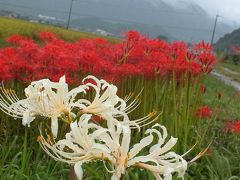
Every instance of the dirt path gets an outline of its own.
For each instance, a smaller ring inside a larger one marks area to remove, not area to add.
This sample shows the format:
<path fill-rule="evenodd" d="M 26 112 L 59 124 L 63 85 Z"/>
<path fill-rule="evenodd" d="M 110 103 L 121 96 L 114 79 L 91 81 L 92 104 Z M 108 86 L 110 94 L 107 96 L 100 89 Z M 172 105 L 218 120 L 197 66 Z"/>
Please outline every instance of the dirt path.
<path fill-rule="evenodd" d="M 231 70 L 232 69 L 229 69 L 225 67 L 222 68 L 225 70 L 225 71 L 235 75 L 239 75 L 239 73 Z"/>
<path fill-rule="evenodd" d="M 218 78 L 219 79 L 223 81 L 227 84 L 233 87 L 238 91 L 240 91 L 240 83 L 232 79 L 231 78 L 224 75 L 220 73 L 215 70 L 210 73 L 212 74 Z M 230 71 L 238 74 L 238 73 L 233 71 L 229 69 L 228 68 L 229 73 Z"/>

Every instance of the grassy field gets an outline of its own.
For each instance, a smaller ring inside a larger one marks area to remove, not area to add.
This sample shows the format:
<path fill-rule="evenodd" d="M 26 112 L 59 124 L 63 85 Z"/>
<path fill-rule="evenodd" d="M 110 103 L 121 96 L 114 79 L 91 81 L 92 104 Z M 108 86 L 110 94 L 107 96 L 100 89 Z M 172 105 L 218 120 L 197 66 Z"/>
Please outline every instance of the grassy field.
<path fill-rule="evenodd" d="M 220 62 L 217 67 L 221 66 L 229 69 L 235 72 L 236 72 L 240 73 L 240 65 L 239 64 L 237 65 L 233 64 L 235 63 L 229 62 Z"/>
<path fill-rule="evenodd" d="M 239 112 L 240 104 L 239 105 L 240 97 L 240 93 L 236 91 L 233 87 L 226 85 L 225 83 L 218 79 L 213 76 L 209 76 L 205 81 L 206 87 L 207 87 L 207 91 L 205 95 L 204 96 L 204 100 L 206 104 L 215 108 L 217 108 L 216 113 L 222 116 L 219 116 L 222 120 L 227 118 L 229 119 L 240 118 L 240 110 Z"/>
<path fill-rule="evenodd" d="M 231 133 L 225 131 L 225 123 L 228 121 L 234 121 L 240 119 L 240 114 L 239 110 L 240 106 L 239 102 L 240 98 L 240 94 L 233 88 L 227 85 L 220 80 L 211 75 L 205 79 L 205 83 L 207 90 L 203 97 L 204 103 L 213 109 L 215 114 L 216 120 L 210 123 L 210 130 L 208 136 L 207 142 L 211 145 L 209 151 L 203 158 L 198 161 L 198 164 L 191 169 L 200 174 L 196 177 L 201 177 L 201 179 L 230 179 L 228 178 L 236 179 L 240 179 L 240 166 L 239 162 L 240 142 L 239 135 Z M 205 166 L 203 169 L 203 164 Z"/>
<path fill-rule="evenodd" d="M 238 134 L 228 133 L 224 131 L 225 122 L 240 119 L 240 93 L 235 91 L 235 89 L 225 84 L 213 76 L 209 75 L 205 80 L 206 92 L 203 96 L 204 104 L 210 106 L 214 111 L 214 116 L 216 120 L 212 120 L 209 124 L 211 130 L 207 135 L 206 144 L 210 144 L 210 148 L 204 157 L 191 165 L 185 179 L 210 179 L 214 180 L 231 179 L 240 179 L 240 139 Z M 13 119 L 5 116 L 1 112 L 0 127 L 0 158 L 0 179 L 7 180 L 12 179 L 21 180 L 35 180 L 46 179 L 53 180 L 60 179 L 64 180 L 69 178 L 70 170 L 70 166 L 62 163 L 56 162 L 46 155 L 39 146 L 37 140 L 37 133 L 32 130 L 34 129 L 38 130 L 36 121 L 31 126 L 31 130 L 23 128 L 20 121 L 14 121 L 14 127 L 7 127 L 9 121 L 13 121 Z M 0 18 L 0 46 L 5 46 L 4 39 L 9 36 L 16 33 L 32 37 L 36 37 L 36 33 L 43 31 L 50 31 L 54 32 L 67 41 L 73 41 L 85 37 L 98 37 L 90 33 L 86 33 L 75 31 L 39 24 L 31 23 L 24 21 L 5 18 Z M 105 179 L 110 179 L 109 173 L 104 170 L 100 161 L 84 167 L 85 173 L 85 179 L 92 179 L 96 180 Z M 126 179 L 138 179 L 149 180 L 153 179 L 149 172 L 141 171 L 135 171 L 135 169 L 130 169 L 129 173 L 126 175 Z M 228 76 L 232 73 L 224 71 L 224 67 L 236 72 L 240 73 L 240 67 L 224 63 L 220 63 L 217 67 L 218 71 Z M 12 129 L 17 135 L 7 132 L 6 129 Z M 112 42 L 117 39 L 109 38 Z M 238 78 L 237 75 L 233 77 Z M 90 176 L 92 178 L 86 178 Z"/>
<path fill-rule="evenodd" d="M 103 37 L 101 36 L 87 32 L 82 32 L 73 30 L 69 30 L 62 28 L 42 24 L 34 23 L 22 20 L 11 19 L 11 18 L 0 17 L 0 25 L 1 23 L 0 30 L 0 47 L 2 47 L 6 45 L 4 39 L 14 34 L 18 34 L 35 38 L 37 38 L 37 34 L 44 31 L 48 31 L 56 33 L 60 38 L 65 40 L 68 41 L 75 41 L 81 38 L 90 38 Z M 116 38 L 103 36 L 105 38 L 113 42 L 117 40 Z"/>

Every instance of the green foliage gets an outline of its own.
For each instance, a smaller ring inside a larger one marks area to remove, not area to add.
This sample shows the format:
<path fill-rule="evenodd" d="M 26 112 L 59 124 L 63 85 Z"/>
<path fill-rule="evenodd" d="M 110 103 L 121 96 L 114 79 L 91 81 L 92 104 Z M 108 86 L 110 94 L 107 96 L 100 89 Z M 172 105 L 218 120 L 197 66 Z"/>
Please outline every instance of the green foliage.
<path fill-rule="evenodd" d="M 197 141 L 201 141 L 204 137 L 203 136 L 202 128 L 202 124 L 200 124 L 199 117 L 195 117 L 195 113 L 201 104 L 202 99 L 201 98 L 202 95 L 200 91 L 201 86 L 203 77 L 195 78 L 191 79 L 188 73 L 177 80 L 175 77 L 151 80 L 151 79 L 138 78 L 132 79 L 126 79 L 119 87 L 122 97 L 128 94 L 133 92 L 135 96 L 142 90 L 142 92 L 139 98 L 141 103 L 137 109 L 130 114 L 130 118 L 134 119 L 145 116 L 154 110 L 160 115 L 158 119 L 154 122 L 164 125 L 168 130 L 169 135 L 173 136 L 178 138 L 178 142 L 175 149 L 178 153 L 182 154 L 192 147 Z M 142 132 L 149 127 L 153 125 L 151 123 L 148 127 L 143 127 Z M 136 137 L 135 139 L 137 143 L 140 137 Z M 202 132 L 202 137 L 197 135 Z M 142 133 L 141 137 L 145 135 Z"/>
<path fill-rule="evenodd" d="M 30 136 L 29 129 L 26 129 L 25 134 L 26 135 L 10 137 L 6 137 L 5 141 L 0 143 L 0 176 L 2 180 L 15 179 L 25 180 L 27 179 L 31 180 L 42 179 L 52 179 L 50 180 L 59 179 L 66 179 L 69 175 L 69 166 L 62 163 L 56 162 L 45 154 L 40 147 L 36 141 L 36 137 Z"/>
<path fill-rule="evenodd" d="M 232 87 L 226 84 L 213 76 L 209 76 L 205 81 L 206 87 L 207 85 L 207 90 L 206 94 L 203 95 L 204 104 L 208 105 L 213 108 L 214 108 L 214 111 L 217 116 L 217 120 L 219 124 L 223 123 L 227 120 L 231 120 L 238 119 L 240 118 L 240 110 L 239 112 L 240 105 L 239 103 L 240 97 L 239 93 Z"/>
<path fill-rule="evenodd" d="M 48 25 L 41 24 L 29 22 L 27 21 L 0 17 L 0 25 L 1 23 L 0 30 L 0 47 L 6 46 L 5 38 L 6 38 L 14 34 L 24 35 L 25 36 L 32 37 L 33 39 L 37 39 L 37 34 L 44 31 L 54 32 L 56 34 L 62 39 L 68 41 L 75 41 L 81 38 L 92 38 L 101 37 L 101 36 L 86 32 L 82 32 L 73 30 L 69 30 L 61 28 Z M 105 38 L 113 42 L 119 41 L 118 40 L 118 39 L 110 37 L 105 37 L 104 35 L 104 39 Z"/>

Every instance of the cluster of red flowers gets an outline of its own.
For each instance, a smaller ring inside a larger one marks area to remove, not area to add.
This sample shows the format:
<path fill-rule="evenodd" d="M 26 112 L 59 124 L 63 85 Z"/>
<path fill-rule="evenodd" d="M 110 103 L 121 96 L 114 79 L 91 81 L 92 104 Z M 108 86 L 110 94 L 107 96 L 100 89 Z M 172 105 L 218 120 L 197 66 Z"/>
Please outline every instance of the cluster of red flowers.
<path fill-rule="evenodd" d="M 240 133 L 240 120 L 235 120 L 237 121 L 230 121 L 226 122 L 224 130 L 227 132 L 238 133 Z"/>
<path fill-rule="evenodd" d="M 212 117 L 213 111 L 212 109 L 207 106 L 203 106 L 199 108 L 195 114 L 196 116 L 201 118 L 204 119 L 208 119 Z"/>
<path fill-rule="evenodd" d="M 15 35 L 7 39 L 9 46 L 0 50 L 0 70 L 1 68 L 0 80 L 5 81 L 11 80 L 16 81 L 30 81 L 45 78 L 49 78 L 53 80 L 58 80 L 64 73 L 69 83 L 75 83 L 79 81 L 80 77 L 89 74 L 104 78 L 108 80 L 117 79 L 128 76 L 143 76 L 151 78 L 168 76 L 175 73 L 177 77 L 189 71 L 192 76 L 197 76 L 203 73 L 209 73 L 217 60 L 212 52 L 212 48 L 209 44 L 202 42 L 193 46 L 188 46 L 183 42 L 175 42 L 171 44 L 159 39 L 151 39 L 144 36 L 135 31 L 126 32 L 126 38 L 118 43 L 112 43 L 103 38 L 89 39 L 82 39 L 73 43 L 64 41 L 58 38 L 53 33 L 47 32 L 41 33 L 39 37 L 42 40 L 37 42 L 31 38 Z"/>
<path fill-rule="evenodd" d="M 232 45 L 230 48 L 233 53 L 237 55 L 239 55 L 240 53 L 240 47 L 236 45 Z"/>

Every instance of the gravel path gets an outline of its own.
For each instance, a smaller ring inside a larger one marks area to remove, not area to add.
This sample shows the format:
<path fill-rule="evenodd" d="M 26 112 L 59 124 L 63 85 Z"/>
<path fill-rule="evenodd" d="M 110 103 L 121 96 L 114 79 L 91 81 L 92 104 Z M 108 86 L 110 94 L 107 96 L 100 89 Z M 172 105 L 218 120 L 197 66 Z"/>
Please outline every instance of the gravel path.
<path fill-rule="evenodd" d="M 220 73 L 215 70 L 210 73 L 212 74 L 218 78 L 219 79 L 223 81 L 227 84 L 233 87 L 238 91 L 240 91 L 240 83 L 234 80 L 233 80 L 230 78 Z M 227 70 L 230 71 L 232 70 Z M 236 73 L 238 72 L 233 72 Z"/>

